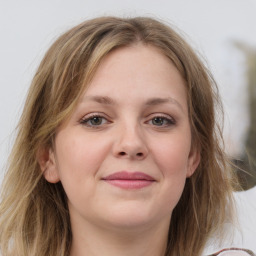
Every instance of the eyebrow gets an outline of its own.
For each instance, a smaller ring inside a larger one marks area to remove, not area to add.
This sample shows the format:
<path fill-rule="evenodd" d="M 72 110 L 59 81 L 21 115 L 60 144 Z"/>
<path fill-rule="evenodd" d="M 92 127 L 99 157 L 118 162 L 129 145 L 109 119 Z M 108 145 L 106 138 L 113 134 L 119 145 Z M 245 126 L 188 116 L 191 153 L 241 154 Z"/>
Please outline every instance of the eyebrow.
<path fill-rule="evenodd" d="M 171 103 L 177 105 L 184 113 L 184 110 L 182 106 L 178 101 L 171 97 L 164 98 L 156 97 L 155 98 L 151 98 L 146 101 L 145 105 L 150 106 L 159 105 L 169 103 Z M 101 104 L 108 105 L 115 105 L 117 104 L 115 100 L 107 96 L 87 96 L 83 99 L 86 100 L 93 101 Z"/>
<path fill-rule="evenodd" d="M 107 96 L 88 96 L 84 98 L 84 101 L 89 100 L 89 101 L 93 101 L 101 104 L 110 105 L 115 105 L 116 103 L 113 99 Z"/>
<path fill-rule="evenodd" d="M 184 110 L 182 106 L 178 101 L 171 97 L 166 97 L 168 98 L 152 98 L 146 101 L 146 105 L 152 106 L 155 105 L 159 105 L 167 103 L 171 103 L 177 105 L 184 113 Z"/>

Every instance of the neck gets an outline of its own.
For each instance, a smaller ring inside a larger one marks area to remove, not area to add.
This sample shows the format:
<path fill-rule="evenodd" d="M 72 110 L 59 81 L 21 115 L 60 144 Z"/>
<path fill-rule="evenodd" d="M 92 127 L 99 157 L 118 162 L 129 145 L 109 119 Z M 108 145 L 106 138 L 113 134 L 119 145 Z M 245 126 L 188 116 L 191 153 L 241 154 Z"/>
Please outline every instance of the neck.
<path fill-rule="evenodd" d="M 126 256 L 130 255 L 137 256 L 164 256 L 167 244 L 168 231 L 169 225 L 165 221 L 156 226 L 139 228 L 127 230 L 126 228 L 121 229 L 121 230 L 104 228 L 86 223 L 86 228 L 76 227 L 75 223 L 72 223 L 72 228 L 73 236 L 70 256 L 85 256 L 83 255 L 92 256 Z"/>

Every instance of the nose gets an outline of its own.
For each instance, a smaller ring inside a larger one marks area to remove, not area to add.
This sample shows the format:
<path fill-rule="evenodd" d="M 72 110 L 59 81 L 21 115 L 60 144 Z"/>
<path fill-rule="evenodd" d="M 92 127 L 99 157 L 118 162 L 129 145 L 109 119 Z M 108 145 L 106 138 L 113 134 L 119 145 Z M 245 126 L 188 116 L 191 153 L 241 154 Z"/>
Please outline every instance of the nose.
<path fill-rule="evenodd" d="M 143 135 L 143 132 L 138 128 L 140 127 L 134 127 L 128 126 L 130 127 L 126 127 L 120 128 L 120 131 L 116 134 L 115 138 L 115 142 L 113 148 L 113 152 L 115 157 L 120 158 L 124 158 L 136 160 L 142 160 L 146 158 L 148 154 L 148 149 L 146 141 Z"/>

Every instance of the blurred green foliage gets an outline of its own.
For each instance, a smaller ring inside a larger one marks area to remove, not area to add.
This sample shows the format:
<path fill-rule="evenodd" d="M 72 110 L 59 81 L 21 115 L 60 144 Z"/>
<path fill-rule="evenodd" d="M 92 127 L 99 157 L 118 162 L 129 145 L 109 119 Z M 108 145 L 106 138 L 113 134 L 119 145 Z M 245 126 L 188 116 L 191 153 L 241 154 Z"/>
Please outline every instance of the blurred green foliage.
<path fill-rule="evenodd" d="M 240 159 L 234 161 L 238 168 L 237 169 L 238 178 L 242 187 L 242 189 L 246 190 L 256 185 L 256 48 L 253 48 L 243 43 L 239 42 L 235 42 L 235 46 L 242 51 L 245 57 L 246 70 L 247 82 L 248 101 L 249 117 L 249 126 L 247 132 L 245 143 L 245 150 L 243 154 Z"/>

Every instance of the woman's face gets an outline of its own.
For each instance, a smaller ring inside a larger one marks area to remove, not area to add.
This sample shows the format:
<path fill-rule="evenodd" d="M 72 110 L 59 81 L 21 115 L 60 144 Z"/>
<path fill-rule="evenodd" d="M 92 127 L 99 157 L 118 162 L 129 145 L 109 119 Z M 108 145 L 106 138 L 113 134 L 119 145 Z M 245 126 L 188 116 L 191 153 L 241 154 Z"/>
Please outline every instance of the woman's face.
<path fill-rule="evenodd" d="M 186 178 L 192 175 L 200 160 L 196 150 L 191 150 L 191 136 L 187 105 L 185 84 L 181 76 L 170 60 L 153 47 L 141 45 L 117 49 L 108 55 L 101 63 L 88 88 L 82 96 L 78 105 L 70 118 L 58 129 L 55 144 L 55 152 L 49 154 L 48 169 L 45 173 L 45 178 L 50 182 L 61 181 L 67 195 L 72 225 L 81 226 L 86 223 L 115 228 L 137 228 L 143 226 L 164 224 L 168 226 L 173 210 L 179 200 L 184 187 Z"/>

